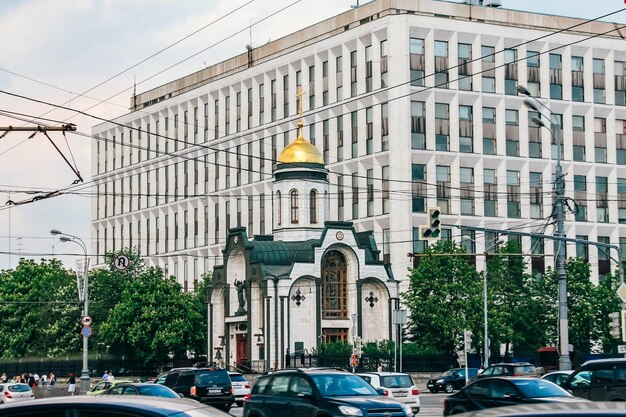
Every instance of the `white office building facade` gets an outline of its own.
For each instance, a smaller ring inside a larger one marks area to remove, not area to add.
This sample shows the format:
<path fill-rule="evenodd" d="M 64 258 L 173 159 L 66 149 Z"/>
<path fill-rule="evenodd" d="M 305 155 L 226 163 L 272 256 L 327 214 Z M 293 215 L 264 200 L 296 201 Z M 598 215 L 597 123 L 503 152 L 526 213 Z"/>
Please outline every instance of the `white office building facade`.
<path fill-rule="evenodd" d="M 191 292 L 200 276 L 220 264 L 230 228 L 245 227 L 250 240 L 256 235 L 271 235 L 275 209 L 272 180 L 278 154 L 297 136 L 297 86 L 303 87 L 304 136 L 322 152 L 329 179 L 329 220 L 352 222 L 356 231 L 372 230 L 384 261 L 391 263 L 394 277 L 405 291 L 407 270 L 415 260 L 406 254 L 423 251 L 425 243 L 418 240 L 418 226 L 425 223 L 429 207 L 441 206 L 443 223 L 552 234 L 553 181 L 558 143 L 562 141 L 565 193 L 576 213 L 566 212 L 565 230 L 568 237 L 624 245 L 626 240 L 626 142 L 626 44 L 613 24 L 598 22 L 583 24 L 582 20 L 431 0 L 377 0 L 155 89 L 133 96 L 129 113 L 94 127 L 93 165 L 92 252 L 101 255 L 134 245 L 150 265 L 159 265 Z M 552 242 L 523 236 L 520 240 L 523 252 L 537 254 L 528 260 L 537 274 L 554 263 Z M 560 129 L 539 129 L 530 118 L 544 117 L 527 109 L 515 87 L 523 85 L 551 110 Z M 606 250 L 568 243 L 568 256 L 580 255 L 590 260 L 595 280 L 614 267 Z M 443 236 L 463 239 L 470 252 L 490 251 L 500 236 L 445 227 Z M 480 269 L 485 260 L 478 256 L 476 263 Z M 573 30 L 553 33 L 578 24 Z"/>

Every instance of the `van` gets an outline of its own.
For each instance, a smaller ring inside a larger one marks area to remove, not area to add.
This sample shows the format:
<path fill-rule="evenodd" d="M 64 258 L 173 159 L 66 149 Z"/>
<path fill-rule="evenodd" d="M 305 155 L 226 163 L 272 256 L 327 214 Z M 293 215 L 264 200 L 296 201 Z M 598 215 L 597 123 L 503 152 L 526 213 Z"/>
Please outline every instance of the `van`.
<path fill-rule="evenodd" d="M 610 359 L 593 360 L 585 362 L 579 369 L 574 372 L 563 382 L 562 387 L 578 397 L 594 401 L 626 401 L 626 359 L 622 358 Z"/>
<path fill-rule="evenodd" d="M 169 371 L 158 376 L 155 383 L 164 385 L 181 394 L 185 397 L 193 399 L 216 407 L 228 412 L 235 401 L 232 383 L 227 370 L 218 368 L 183 368 Z"/>

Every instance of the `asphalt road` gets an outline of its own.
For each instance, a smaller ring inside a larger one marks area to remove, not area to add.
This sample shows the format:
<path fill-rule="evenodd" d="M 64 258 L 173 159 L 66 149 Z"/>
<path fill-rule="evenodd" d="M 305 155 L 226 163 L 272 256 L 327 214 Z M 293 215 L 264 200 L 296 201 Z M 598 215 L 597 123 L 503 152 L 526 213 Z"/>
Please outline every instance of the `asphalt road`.
<path fill-rule="evenodd" d="M 420 393 L 421 409 L 417 417 L 441 417 L 443 414 L 443 401 L 448 395 L 444 393 L 431 394 L 433 393 L 425 392 L 427 393 Z M 238 417 L 242 417 L 243 412 L 243 408 L 235 406 L 229 412 L 230 416 Z"/>

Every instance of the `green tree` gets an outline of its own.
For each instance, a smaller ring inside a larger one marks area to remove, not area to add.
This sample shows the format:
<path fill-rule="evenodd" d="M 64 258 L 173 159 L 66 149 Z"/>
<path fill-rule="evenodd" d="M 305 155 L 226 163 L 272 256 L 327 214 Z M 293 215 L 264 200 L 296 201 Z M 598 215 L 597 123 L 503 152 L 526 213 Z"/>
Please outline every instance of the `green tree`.
<path fill-rule="evenodd" d="M 403 300 L 409 311 L 409 332 L 420 349 L 433 349 L 440 352 L 453 353 L 462 342 L 463 329 L 472 329 L 478 335 L 482 318 L 482 280 L 480 275 L 472 264 L 470 264 L 464 248 L 456 242 L 449 240 L 442 240 L 430 246 L 415 268 L 410 271 L 409 290 L 402 294 Z"/>
<path fill-rule="evenodd" d="M 181 287 L 173 277 L 165 277 L 161 268 L 150 267 L 142 271 L 137 271 L 137 276 L 130 280 L 122 291 L 120 302 L 110 312 L 107 321 L 101 325 L 102 338 L 110 343 L 109 351 L 115 354 L 124 355 L 129 361 L 151 366 L 160 365 L 170 357 L 184 357 L 189 349 L 201 344 L 206 321 L 198 311 L 192 294 L 183 292 Z"/>
<path fill-rule="evenodd" d="M 51 260 L 42 259 L 39 263 L 33 260 L 21 259 L 15 270 L 5 270 L 0 272 L 0 279 L 3 284 L 0 288 L 0 314 L 3 318 L 0 322 L 0 352 L 3 358 L 16 358 L 26 356 L 55 356 L 80 350 L 81 342 L 80 327 L 81 310 L 78 300 L 75 274 L 64 269 L 60 261 L 55 259 Z"/>

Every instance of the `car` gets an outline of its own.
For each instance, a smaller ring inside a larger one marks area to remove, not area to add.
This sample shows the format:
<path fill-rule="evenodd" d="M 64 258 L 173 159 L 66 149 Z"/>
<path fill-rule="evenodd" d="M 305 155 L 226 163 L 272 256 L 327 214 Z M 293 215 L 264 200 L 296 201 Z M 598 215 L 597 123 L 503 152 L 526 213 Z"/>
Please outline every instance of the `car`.
<path fill-rule="evenodd" d="M 183 369 L 171 370 L 159 375 L 155 381 L 156 384 L 164 385 L 181 394 L 186 398 L 190 398 L 205 403 L 209 404 L 228 412 L 235 401 L 232 383 L 227 370 L 222 368 L 185 368 Z"/>
<path fill-rule="evenodd" d="M 417 414 L 420 409 L 420 403 L 419 392 L 411 376 L 405 373 L 389 372 L 368 372 L 357 374 L 372 385 L 376 389 L 382 389 L 385 396 L 392 398 L 400 402 L 407 404 L 411 407 L 413 414 Z"/>
<path fill-rule="evenodd" d="M 413 412 L 411 407 L 388 397 L 383 396 L 361 377 L 351 373 L 327 369 L 314 370 L 300 369 L 279 371 L 259 377 L 252 387 L 251 392 L 244 403 L 243 417 L 309 416 L 326 416 L 413 417 Z"/>
<path fill-rule="evenodd" d="M 444 416 L 496 407 L 537 403 L 568 402 L 580 402 L 587 401 L 576 397 L 552 382 L 543 379 L 532 377 L 491 377 L 477 380 L 455 393 L 447 397 L 444 401 Z"/>
<path fill-rule="evenodd" d="M 87 395 L 99 395 L 104 391 L 118 384 L 125 383 L 130 383 L 134 381 L 127 379 L 115 379 L 113 380 L 101 381 L 92 387 L 87 391 Z"/>
<path fill-rule="evenodd" d="M 27 384 L 23 383 L 2 383 L 0 386 L 0 404 L 8 404 L 30 400 L 36 399 L 31 387 Z"/>
<path fill-rule="evenodd" d="M 542 378 L 550 381 L 558 385 L 562 385 L 563 383 L 573 372 L 572 370 L 564 370 L 562 371 L 553 371 L 546 374 L 541 377 Z"/>
<path fill-rule="evenodd" d="M 460 389 L 466 385 L 466 368 L 452 368 L 443 373 L 438 377 L 429 379 L 427 382 L 427 388 L 432 393 L 436 393 L 440 391 L 444 391 L 447 393 L 451 393 L 455 390 Z M 468 380 L 474 377 L 478 374 L 479 368 L 467 368 Z"/>
<path fill-rule="evenodd" d="M 92 417 L 96 416 L 109 417 L 169 417 L 173 416 L 180 417 L 231 417 L 227 414 L 214 408 L 192 400 L 179 398 L 177 399 L 139 396 L 65 396 L 46 398 L 15 404 L 3 405 L 1 409 L 2 417 L 21 417 L 42 416 L 59 417 L 63 416 L 82 417 Z"/>
<path fill-rule="evenodd" d="M 626 358 L 616 358 L 610 359 L 591 360 L 584 363 L 563 382 L 562 386 L 576 396 L 594 401 L 626 401 Z"/>
<path fill-rule="evenodd" d="M 241 373 L 235 372 L 229 372 L 229 374 L 232 384 L 236 403 L 239 408 L 243 406 L 244 399 L 250 392 L 250 383 Z"/>
<path fill-rule="evenodd" d="M 579 417 L 594 416 L 601 417 L 626 416 L 626 403 L 622 402 L 568 402 L 562 403 L 534 404 L 500 407 L 463 414 L 463 417 Z"/>
<path fill-rule="evenodd" d="M 152 383 L 120 383 L 102 392 L 100 395 L 136 395 L 151 396 L 169 398 L 181 398 L 184 396 L 165 386 Z"/>
<path fill-rule="evenodd" d="M 486 368 L 482 373 L 478 374 L 470 379 L 472 382 L 478 379 L 497 376 L 538 376 L 537 368 L 533 364 L 526 362 L 513 362 L 509 363 L 502 363 L 494 364 Z"/>

